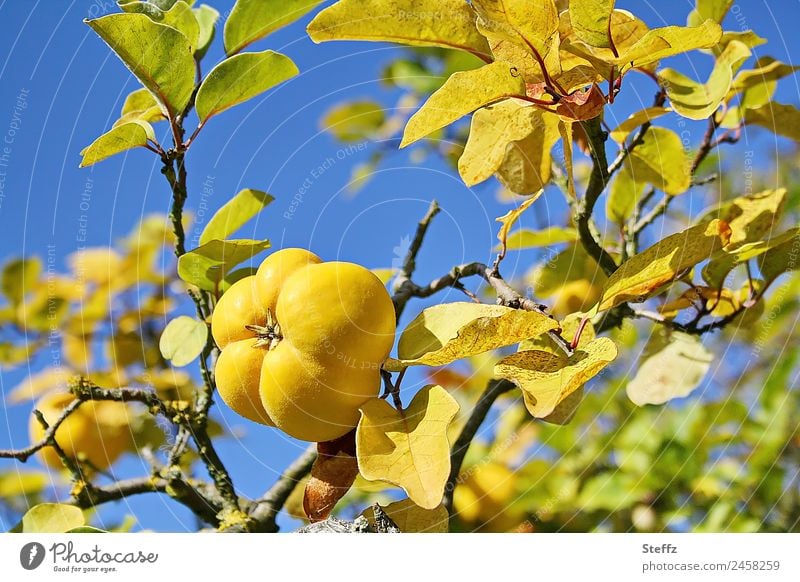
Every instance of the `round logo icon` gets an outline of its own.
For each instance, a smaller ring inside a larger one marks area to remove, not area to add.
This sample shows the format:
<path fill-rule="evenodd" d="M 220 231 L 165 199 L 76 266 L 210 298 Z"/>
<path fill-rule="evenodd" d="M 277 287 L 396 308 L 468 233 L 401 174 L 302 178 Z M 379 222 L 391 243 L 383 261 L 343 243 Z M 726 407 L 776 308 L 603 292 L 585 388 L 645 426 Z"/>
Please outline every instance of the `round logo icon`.
<path fill-rule="evenodd" d="M 20 562 L 23 568 L 27 570 L 33 570 L 39 567 L 44 560 L 46 552 L 44 546 L 37 542 L 30 542 L 23 546 L 20 552 Z"/>

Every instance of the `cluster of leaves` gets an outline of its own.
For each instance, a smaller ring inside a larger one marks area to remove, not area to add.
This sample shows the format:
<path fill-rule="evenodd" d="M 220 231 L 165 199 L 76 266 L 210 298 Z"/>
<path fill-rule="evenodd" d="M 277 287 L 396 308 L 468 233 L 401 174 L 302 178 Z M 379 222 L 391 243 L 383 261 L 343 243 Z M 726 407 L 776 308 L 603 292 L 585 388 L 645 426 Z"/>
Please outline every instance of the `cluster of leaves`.
<path fill-rule="evenodd" d="M 751 32 L 724 32 L 720 24 L 732 2 L 699 1 L 686 26 L 649 27 L 633 14 L 597 0 L 341 0 L 318 14 L 307 28 L 312 40 L 384 40 L 424 48 L 391 64 L 386 76 L 411 89 L 405 108 L 424 95 L 428 97 L 411 118 L 387 117 L 376 103 L 361 102 L 333 110 L 323 122 L 342 140 L 391 139 L 404 124 L 401 148 L 425 139 L 465 141 L 446 150 L 468 187 L 496 177 L 509 191 L 523 196 L 518 207 L 499 218 L 498 255 L 493 265 L 465 264 L 425 287 L 412 282 L 415 259 L 432 215 L 428 215 L 392 288 L 399 317 L 409 299 L 429 296 L 448 286 L 464 290 L 473 301 L 436 305 L 420 312 L 400 334 L 396 355 L 384 364 L 386 395 L 363 404 L 359 425 L 341 440 L 319 444 L 311 474 L 294 504 L 311 520 L 326 519 L 336 505 L 361 511 L 367 498 L 400 487 L 408 497 L 385 508 L 402 531 L 440 531 L 448 527 L 448 510 L 457 515 L 452 526 L 492 530 L 589 529 L 758 529 L 757 514 L 783 495 L 784 481 L 798 462 L 789 445 L 798 439 L 780 390 L 788 369 L 772 376 L 760 365 L 750 378 L 770 377 L 757 408 L 748 409 L 737 399 L 708 400 L 691 409 L 633 409 L 688 395 L 703 382 L 714 357 L 698 338 L 711 330 L 747 327 L 766 309 L 767 291 L 781 275 L 797 269 L 798 229 L 783 187 L 740 195 L 726 193 L 713 208 L 641 251 L 640 238 L 677 197 L 702 186 L 700 171 L 711 152 L 755 124 L 796 140 L 797 109 L 771 101 L 778 81 L 796 68 L 764 57 L 750 69 L 741 69 L 763 40 Z M 160 329 L 172 307 L 162 295 L 149 338 L 135 325 L 127 331 L 137 343 L 113 352 L 120 361 L 148 345 L 137 364 L 143 373 L 199 362 L 204 386 L 195 387 L 175 423 L 176 441 L 190 434 L 217 489 L 210 499 L 219 529 L 257 527 L 258 505 L 239 498 L 208 437 L 208 412 L 214 393 L 213 360 L 217 352 L 207 322 L 219 297 L 251 268 L 236 268 L 270 246 L 269 241 L 229 238 L 273 200 L 260 190 L 243 190 L 221 208 L 204 230 L 198 248 L 186 251 L 182 212 L 187 195 L 184 156 L 206 123 L 215 115 L 292 77 L 298 70 L 284 54 L 242 50 L 311 10 L 319 3 L 239 0 L 224 25 L 225 59 L 203 77 L 200 66 L 213 36 L 218 13 L 208 6 L 168 0 L 119 2 L 123 12 L 88 22 L 144 86 L 130 95 L 115 126 L 83 151 L 83 166 L 138 146 L 159 155 L 173 196 L 172 223 L 179 284 L 194 300 L 197 317 L 180 315 Z M 45 313 L 42 335 L 52 329 L 50 295 L 38 303 L 19 290 L 42 285 L 35 261 L 21 260 L 9 265 L 2 285 L 9 301 L 10 326 L 37 320 L 28 311 Z M 536 298 L 553 298 L 553 314 L 517 292 L 499 274 L 508 251 L 545 247 L 559 249 L 545 265 L 534 265 L 527 277 Z M 659 84 L 654 106 L 631 114 L 613 130 L 603 120 L 631 73 L 650 77 Z M 571 208 L 569 223 L 536 231 L 513 228 L 553 183 Z M 662 59 L 696 50 L 708 50 L 716 62 L 706 83 L 661 66 Z M 616 398 L 612 380 L 602 394 L 585 388 L 620 356 L 620 344 L 637 373 L 618 382 L 629 400 Z M 707 122 L 707 133 L 692 156 L 676 132 L 653 123 L 674 116 Z M 523 397 L 505 400 L 492 443 L 470 445 L 495 400 L 508 393 Z M 432 381 L 402 405 L 401 380 L 411 366 L 426 370 Z M 104 305 L 140 281 L 119 289 L 118 268 L 108 266 L 105 280 L 91 287 Z M 768 521 L 774 530 L 796 527 L 798 503 L 790 498 Z M 481 276 L 497 295 L 497 305 L 485 304 L 462 283 L 469 276 Z M 77 370 L 100 385 L 116 388 L 137 380 L 127 375 L 91 377 L 87 354 Z M 734 502 L 715 503 L 726 487 L 751 500 L 746 513 Z M 30 347 L 9 343 L 3 358 L 26 362 Z M 610 232 L 601 232 L 594 208 L 604 193 Z M 162 146 L 152 124 L 167 121 L 173 146 Z M 176 445 L 167 457 L 182 473 L 185 450 Z M 187 140 L 184 124 L 193 109 L 199 121 Z M 471 113 L 469 132 L 452 127 Z M 582 154 L 591 166 L 587 176 L 577 170 Z M 549 450 L 553 463 L 543 454 L 529 460 L 534 447 Z M 607 162 L 607 138 L 615 144 L 615 160 Z M 630 323 L 630 319 L 649 320 L 657 331 Z M 438 69 L 435 79 L 425 75 L 432 61 Z M 559 143 L 564 159 L 556 160 L 552 152 Z M 84 307 L 82 295 L 64 299 Z M 113 320 L 102 308 L 97 322 Z M 659 489 L 675 478 L 674 492 Z M 82 332 L 84 313 L 74 315 Z"/>

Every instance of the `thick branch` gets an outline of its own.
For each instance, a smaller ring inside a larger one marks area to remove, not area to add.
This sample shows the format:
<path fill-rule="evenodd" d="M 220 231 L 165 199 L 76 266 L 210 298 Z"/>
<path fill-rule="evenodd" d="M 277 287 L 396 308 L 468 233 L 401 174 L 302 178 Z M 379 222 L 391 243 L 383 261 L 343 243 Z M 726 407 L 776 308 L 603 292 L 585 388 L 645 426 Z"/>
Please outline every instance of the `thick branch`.
<path fill-rule="evenodd" d="M 599 117 L 585 123 L 584 128 L 589 142 L 590 154 L 593 161 L 593 165 L 586 191 L 584 196 L 577 206 L 575 216 L 576 225 L 583 246 L 590 256 L 594 259 L 607 275 L 612 274 L 617 268 L 617 264 L 608 252 L 602 246 L 592 229 L 592 217 L 595 206 L 600 196 L 605 189 L 609 179 L 609 171 L 605 148 L 607 135 L 601 126 Z"/>

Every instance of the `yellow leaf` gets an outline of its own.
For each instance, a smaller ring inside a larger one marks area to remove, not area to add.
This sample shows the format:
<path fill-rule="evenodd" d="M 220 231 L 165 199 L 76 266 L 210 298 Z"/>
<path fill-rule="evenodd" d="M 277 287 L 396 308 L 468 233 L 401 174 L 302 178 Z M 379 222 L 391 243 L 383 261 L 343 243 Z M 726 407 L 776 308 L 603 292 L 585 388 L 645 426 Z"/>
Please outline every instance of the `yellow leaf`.
<path fill-rule="evenodd" d="M 758 108 L 752 109 L 748 109 L 745 113 L 745 122 L 748 124 L 753 124 L 761 126 L 771 131 L 777 135 L 783 136 L 792 139 L 796 141 L 800 141 L 800 111 L 794 106 L 775 102 L 771 102 Z"/>
<path fill-rule="evenodd" d="M 73 252 L 67 258 L 67 262 L 76 279 L 98 284 L 102 284 L 119 275 L 123 259 L 115 250 L 108 247 L 94 247 Z"/>
<path fill-rule="evenodd" d="M 496 305 L 469 303 L 451 303 L 436 306 L 426 309 L 410 323 L 401 335 L 398 345 L 399 361 L 395 361 L 395 365 L 406 366 L 417 365 L 438 366 L 525 340 L 557 328 L 557 322 L 543 314 Z"/>
<path fill-rule="evenodd" d="M 703 85 L 673 69 L 663 69 L 659 71 L 658 76 L 666 90 L 672 106 L 677 113 L 687 118 L 697 120 L 706 119 L 714 113 L 726 98 L 732 85 L 734 75 L 751 54 L 750 49 L 743 43 L 733 40 L 717 59 L 713 70 L 707 82 Z"/>
<path fill-rule="evenodd" d="M 433 94 L 411 118 L 406 126 L 400 147 L 405 147 L 437 130 L 447 126 L 464 116 L 486 105 L 514 96 L 525 95 L 525 82 L 510 64 L 499 61 L 475 69 L 455 73 Z"/>
<path fill-rule="evenodd" d="M 42 395 L 48 392 L 65 389 L 71 376 L 71 375 L 65 368 L 47 368 L 37 373 L 30 375 L 7 395 L 7 402 L 10 404 L 16 404 L 30 400 L 38 399 Z"/>
<path fill-rule="evenodd" d="M 359 470 L 364 479 L 385 481 L 403 488 L 414 503 L 424 509 L 434 509 L 441 504 L 445 485 L 450 472 L 450 445 L 446 435 L 447 428 L 459 410 L 457 402 L 441 386 L 427 386 L 418 392 L 407 409 L 397 410 L 384 400 L 376 398 L 369 400 L 361 408 L 362 417 L 357 428 L 356 439 Z"/>
<path fill-rule="evenodd" d="M 507 238 L 510 230 L 518 220 L 523 213 L 542 195 L 543 190 L 540 190 L 539 192 L 527 199 L 518 207 L 509 211 L 503 216 L 496 219 L 502 225 L 498 233 L 498 239 L 502 248 L 502 252 L 504 255 L 507 245 Z"/>
<path fill-rule="evenodd" d="M 606 212 L 608 219 L 621 227 L 623 227 L 628 219 L 633 215 L 637 205 L 643 195 L 646 185 L 645 181 L 637 181 L 633 179 L 631 168 L 631 164 L 625 163 L 615 176 L 609 190 L 609 194 L 606 200 Z"/>
<path fill-rule="evenodd" d="M 767 285 L 771 284 L 777 277 L 786 272 L 797 270 L 800 265 L 798 258 L 800 254 L 800 233 L 795 230 L 796 234 L 790 239 L 771 249 L 759 258 L 759 266 L 762 275 Z"/>
<path fill-rule="evenodd" d="M 673 110 L 668 107 L 651 107 L 639 111 L 631 115 L 610 132 L 609 137 L 619 143 L 623 143 L 632 132 L 646 122 L 651 122 Z"/>
<path fill-rule="evenodd" d="M 693 336 L 676 332 L 668 334 L 661 329 L 651 340 L 646 348 L 644 357 L 635 376 L 628 385 L 626 389 L 629 399 L 640 407 L 649 404 L 662 404 L 672 399 L 687 396 L 701 383 L 713 359 L 712 354 L 705 349 L 699 339 Z"/>
<path fill-rule="evenodd" d="M 558 127 L 562 139 L 563 147 L 564 164 L 566 172 L 567 184 L 567 193 L 572 200 L 576 200 L 577 196 L 575 187 L 573 153 L 573 133 L 572 122 L 565 121 L 560 119 Z"/>
<path fill-rule="evenodd" d="M 766 190 L 755 194 L 738 197 L 723 204 L 705 213 L 708 217 L 718 218 L 727 222 L 731 229 L 730 246 L 751 242 L 756 242 L 769 235 L 776 226 L 785 206 L 787 189 L 783 188 Z"/>
<path fill-rule="evenodd" d="M 795 228 L 771 239 L 742 244 L 735 247 L 732 245 L 715 253 L 702 272 L 703 280 L 715 288 L 721 288 L 729 273 L 737 266 L 762 255 L 774 248 L 792 240 L 800 234 L 800 228 Z"/>
<path fill-rule="evenodd" d="M 642 67 L 668 57 L 698 49 L 711 48 L 717 44 L 722 36 L 722 30 L 719 24 L 709 19 L 695 27 L 689 27 L 671 26 L 650 30 L 627 50 L 621 53 L 619 58 L 615 59 L 615 64 L 620 67 Z"/>
<path fill-rule="evenodd" d="M 423 509 L 409 499 L 404 499 L 390 504 L 381 508 L 398 527 L 402 533 L 447 533 L 449 528 L 449 514 L 444 506 L 440 505 L 433 509 Z M 361 514 L 369 520 L 370 524 L 374 524 L 374 510 L 370 507 Z"/>
<path fill-rule="evenodd" d="M 614 9 L 615 0 L 571 0 L 569 4 L 569 11 L 571 23 L 577 37 L 591 46 L 603 48 L 610 48 L 610 38 L 611 16 Z"/>
<path fill-rule="evenodd" d="M 522 389 L 526 407 L 534 418 L 545 418 L 552 414 L 558 406 L 616 358 L 618 349 L 609 338 L 597 338 L 579 349 L 569 358 L 548 352 L 536 350 L 518 352 L 501 360 L 495 367 L 495 374 L 511 381 Z"/>
<path fill-rule="evenodd" d="M 475 24 L 476 17 L 471 7 L 463 0 L 342 0 L 320 12 L 308 26 L 307 31 L 312 40 L 317 43 L 332 40 L 388 41 L 415 46 L 435 46 L 463 50 L 485 58 L 489 51 L 486 41 L 478 31 Z"/>
<path fill-rule="evenodd" d="M 542 68 L 533 55 L 534 51 L 540 55 L 550 76 L 560 73 L 559 44 L 558 28 L 559 24 L 558 11 L 553 0 L 474 0 L 472 4 L 479 16 L 478 29 L 488 40 L 495 59 L 511 63 L 518 68 L 527 82 L 534 83 L 543 80 Z"/>
<path fill-rule="evenodd" d="M 536 186 L 533 190 L 539 190 L 549 181 L 552 162 L 550 151 L 558 137 L 556 129 L 557 119 L 534 107 L 509 99 L 476 111 L 473 116 L 468 140 L 458 163 L 459 173 L 467 186 L 473 186 L 490 178 L 504 162 L 509 148 L 518 145 L 525 155 L 525 165 L 531 167 L 534 177 L 528 180 Z"/>
<path fill-rule="evenodd" d="M 521 342 L 517 352 L 536 350 L 547 352 L 556 355 L 564 355 L 563 349 L 557 346 L 550 336 L 546 334 Z M 581 325 L 582 317 L 578 314 L 570 314 L 560 322 L 561 331 L 560 335 L 569 342 L 573 341 Z M 587 321 L 581 334 L 577 348 L 583 348 L 597 337 L 594 327 L 590 321 Z"/>
<path fill-rule="evenodd" d="M 672 281 L 688 269 L 709 258 L 717 251 L 728 244 L 731 234 L 730 228 L 724 221 L 714 220 L 709 223 L 698 225 L 668 237 L 625 262 L 611 275 L 606 283 L 598 309 L 604 311 L 626 302 L 641 302 L 663 285 Z"/>
<path fill-rule="evenodd" d="M 628 166 L 632 179 L 639 183 L 647 182 L 669 195 L 678 195 L 688 190 L 691 184 L 691 160 L 688 154 L 684 149 L 681 139 L 676 133 L 668 129 L 660 127 L 650 127 L 645 134 L 642 143 L 633 149 L 626 162 Z"/>
<path fill-rule="evenodd" d="M 509 250 L 520 250 L 534 248 L 546 247 L 558 244 L 575 242 L 578 238 L 577 232 L 574 228 L 568 227 L 560 227 L 552 226 L 539 231 L 527 229 L 519 229 L 509 234 L 506 240 L 506 245 Z M 499 246 L 495 250 L 499 250 L 503 247 Z"/>

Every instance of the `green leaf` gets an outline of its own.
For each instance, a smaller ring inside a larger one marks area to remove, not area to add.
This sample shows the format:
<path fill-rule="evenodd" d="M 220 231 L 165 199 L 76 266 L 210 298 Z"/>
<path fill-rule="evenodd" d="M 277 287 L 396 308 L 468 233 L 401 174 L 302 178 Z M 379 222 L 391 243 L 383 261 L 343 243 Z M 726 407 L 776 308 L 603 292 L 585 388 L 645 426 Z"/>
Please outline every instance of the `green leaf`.
<path fill-rule="evenodd" d="M 193 8 L 193 12 L 199 27 L 199 34 L 195 52 L 196 58 L 201 59 L 205 55 L 215 36 L 216 24 L 220 15 L 218 11 L 209 5 L 203 4 L 197 8 Z"/>
<path fill-rule="evenodd" d="M 670 282 L 697 264 L 709 258 L 717 251 L 729 243 L 731 232 L 726 222 L 714 220 L 709 223 L 695 226 L 666 238 L 625 262 L 608 278 L 603 291 L 603 295 L 598 307 L 601 312 L 626 302 L 641 302 L 662 286 Z"/>
<path fill-rule="evenodd" d="M 546 114 L 537 108 L 509 99 L 476 111 L 473 116 L 468 140 L 458 163 L 459 173 L 467 186 L 473 186 L 488 179 L 503 166 L 510 148 L 518 147 L 523 153 L 519 180 L 509 179 L 510 168 L 506 167 L 505 181 L 508 188 L 517 193 L 531 193 L 541 189 L 550 179 L 552 162 L 551 149 L 560 136 L 558 129 L 558 120 L 556 116 Z"/>
<path fill-rule="evenodd" d="M 721 40 L 722 30 L 718 24 L 710 19 L 695 27 L 670 26 L 651 30 L 647 33 L 614 61 L 617 66 L 628 68 L 641 67 L 661 60 L 665 58 L 694 50 L 714 47 Z"/>
<path fill-rule="evenodd" d="M 603 48 L 610 48 L 610 35 L 611 17 L 614 10 L 615 0 L 570 0 L 569 5 L 569 14 L 573 29 L 577 37 L 591 46 Z"/>
<path fill-rule="evenodd" d="M 508 250 L 521 250 L 533 248 L 547 247 L 559 244 L 575 242 L 578 238 L 577 232 L 574 228 L 568 227 L 559 227 L 553 226 L 538 231 L 522 228 L 510 233 L 507 238 L 506 243 Z M 500 249 L 499 245 L 496 250 Z"/>
<path fill-rule="evenodd" d="M 181 256 L 178 261 L 178 274 L 183 281 L 208 291 L 217 292 L 221 282 L 231 269 L 244 262 L 270 247 L 270 242 L 266 240 L 256 240 L 244 239 L 242 240 L 213 240 Z"/>
<path fill-rule="evenodd" d="M 378 398 L 369 399 L 361 408 L 361 416 L 356 433 L 356 447 L 359 471 L 365 479 L 385 481 L 403 488 L 413 503 L 424 509 L 433 510 L 441 504 L 445 487 L 450 471 L 450 447 L 447 434 L 448 427 L 459 410 L 459 404 L 442 386 L 427 386 L 419 391 L 406 409 L 397 410 L 386 401 Z"/>
<path fill-rule="evenodd" d="M 182 367 L 187 365 L 199 357 L 206 345 L 208 338 L 208 325 L 204 322 L 188 316 L 179 316 L 169 322 L 162 333 L 159 342 L 159 348 L 163 357 L 171 362 L 173 366 Z"/>
<path fill-rule="evenodd" d="M 609 137 L 619 143 L 623 143 L 632 132 L 646 122 L 651 122 L 673 110 L 668 107 L 651 107 L 639 111 L 631 115 L 610 132 Z"/>
<path fill-rule="evenodd" d="M 387 41 L 416 46 L 435 46 L 462 50 L 484 57 L 490 53 L 485 39 L 478 31 L 475 24 L 475 14 L 467 3 L 461 0 L 341 0 L 319 13 L 308 26 L 307 31 L 312 40 L 317 43 L 333 40 Z"/>
<path fill-rule="evenodd" d="M 186 37 L 193 49 L 197 47 L 199 35 L 199 25 L 190 7 L 186 2 L 179 0 L 165 11 L 152 3 L 144 1 L 138 1 L 126 2 L 120 6 L 124 12 L 145 14 L 154 21 L 171 27 L 180 32 Z"/>
<path fill-rule="evenodd" d="M 423 105 L 410 119 L 405 129 L 401 147 L 405 147 L 437 130 L 447 126 L 464 116 L 488 104 L 516 95 L 525 95 L 525 82 L 508 63 L 498 61 L 477 69 L 455 73 Z"/>
<path fill-rule="evenodd" d="M 678 195 L 688 190 L 691 184 L 691 161 L 690 157 L 683 147 L 681 139 L 675 132 L 665 128 L 652 126 L 648 129 L 641 144 L 634 148 L 626 161 L 629 166 L 631 178 L 638 183 L 646 182 L 670 195 Z"/>
<path fill-rule="evenodd" d="M 619 472 L 606 472 L 589 478 L 584 485 L 576 502 L 577 507 L 587 512 L 602 510 L 613 512 L 621 511 L 638 503 L 642 496 L 647 492 L 641 480 L 632 476 Z"/>
<path fill-rule="evenodd" d="M 322 0 L 237 0 L 232 11 L 228 17 L 224 29 L 224 44 L 227 55 L 232 55 L 239 52 L 249 45 L 288 25 L 302 17 L 320 4 Z"/>
<path fill-rule="evenodd" d="M 125 13 L 108 15 L 94 20 L 85 21 L 115 52 L 142 84 L 154 94 L 162 105 L 168 117 L 174 118 L 184 110 L 190 99 L 194 88 L 195 78 L 195 64 L 190 43 L 184 35 L 171 27 L 157 23 L 144 14 L 134 14 Z"/>
<path fill-rule="evenodd" d="M 800 235 L 800 229 L 793 229 L 766 241 L 759 241 L 742 244 L 734 248 L 728 248 L 718 251 L 704 268 L 702 272 L 703 280 L 709 285 L 718 290 L 722 287 L 728 274 L 737 266 L 762 255 L 772 249 L 790 241 Z"/>
<path fill-rule="evenodd" d="M 109 533 L 107 531 L 90 526 L 83 526 L 74 528 L 66 532 L 71 534 L 98 533 Z"/>
<path fill-rule="evenodd" d="M 292 60 L 285 55 L 268 50 L 260 53 L 243 53 L 230 57 L 214 67 L 203 81 L 196 98 L 196 109 L 202 124 L 212 116 L 248 100 L 273 87 L 297 75 L 299 70 Z"/>
<path fill-rule="evenodd" d="M 796 141 L 800 141 L 800 111 L 794 106 L 775 102 L 771 102 L 763 106 L 755 109 L 748 109 L 745 113 L 745 123 L 750 124 L 758 125 L 770 130 L 777 135 L 783 136 L 792 139 Z"/>
<path fill-rule="evenodd" d="M 18 531 L 22 533 L 63 533 L 86 524 L 85 518 L 81 509 L 75 506 L 55 503 L 42 503 L 31 508 L 23 517 Z"/>
<path fill-rule="evenodd" d="M 80 167 L 88 167 L 119 153 L 138 147 L 146 147 L 148 139 L 155 140 L 155 135 L 152 127 L 149 123 L 139 120 L 134 120 L 112 128 L 80 152 L 83 157 Z"/>
<path fill-rule="evenodd" d="M 467 357 L 517 343 L 557 328 L 558 323 L 543 314 L 495 305 L 468 303 L 448 303 L 427 308 L 415 318 L 401 334 L 397 349 L 400 360 L 392 363 L 396 367 L 416 365 L 439 366 Z"/>
<path fill-rule="evenodd" d="M 557 407 L 615 359 L 617 355 L 617 348 L 609 338 L 598 338 L 579 348 L 569 357 L 540 350 L 521 351 L 502 359 L 495 367 L 495 375 L 511 381 L 522 390 L 526 407 L 534 418 L 546 418 L 554 412 Z"/>
<path fill-rule="evenodd" d="M 357 100 L 337 105 L 326 113 L 321 122 L 322 127 L 334 135 L 338 140 L 346 142 L 355 142 L 373 139 L 381 128 L 386 120 L 384 108 L 380 103 L 372 100 Z"/>
<path fill-rule="evenodd" d="M 733 4 L 733 0 L 696 0 L 696 7 L 689 15 L 687 22 L 689 26 L 696 26 L 702 24 L 705 20 L 710 19 L 720 24 Z"/>
<path fill-rule="evenodd" d="M 33 290 L 39 280 L 43 267 L 40 259 L 36 258 L 18 258 L 10 261 L 3 266 L 2 274 L 0 277 L 0 286 L 4 295 L 12 305 L 16 305 L 20 304 L 25 296 Z"/>
<path fill-rule="evenodd" d="M 700 385 L 708 370 L 714 356 L 706 349 L 698 337 L 676 332 L 668 333 L 661 327 L 647 345 L 644 356 L 634 377 L 628 384 L 626 390 L 631 401 L 638 406 L 649 404 L 662 404 L 670 400 L 687 396 Z"/>
<path fill-rule="evenodd" d="M 141 88 L 130 93 L 126 98 L 121 111 L 121 118 L 114 123 L 115 127 L 131 121 L 138 120 L 150 123 L 159 121 L 165 119 L 162 109 L 158 102 L 150 91 L 144 88 Z"/>
<path fill-rule="evenodd" d="M 663 69 L 657 75 L 666 88 L 670 103 L 675 111 L 686 118 L 697 120 L 706 119 L 713 114 L 726 99 L 733 83 L 733 76 L 751 54 L 750 49 L 744 44 L 734 40 L 717 59 L 715 66 L 706 84 L 701 84 L 673 69 Z"/>
<path fill-rule="evenodd" d="M 208 222 L 200 237 L 199 244 L 203 245 L 214 240 L 225 240 L 275 200 L 272 196 L 262 191 L 251 189 L 244 189 L 221 207 Z"/>

